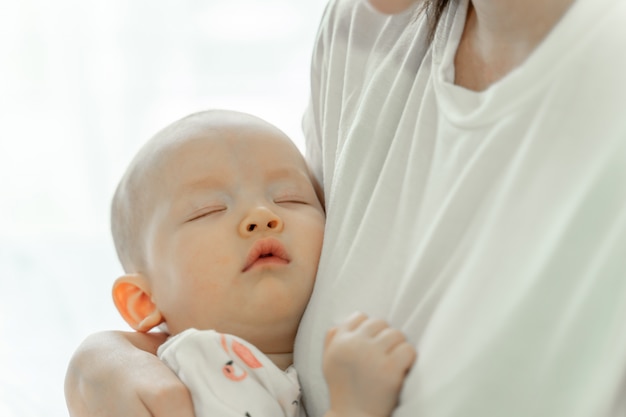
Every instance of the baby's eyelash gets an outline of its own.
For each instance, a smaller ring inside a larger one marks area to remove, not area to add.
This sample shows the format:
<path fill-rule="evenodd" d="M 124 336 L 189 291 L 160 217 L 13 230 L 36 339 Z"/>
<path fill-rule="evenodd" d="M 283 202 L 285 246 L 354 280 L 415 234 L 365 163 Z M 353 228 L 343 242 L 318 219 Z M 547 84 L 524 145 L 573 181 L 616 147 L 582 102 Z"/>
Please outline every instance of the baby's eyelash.
<path fill-rule="evenodd" d="M 305 199 L 301 198 L 281 198 L 281 199 L 274 200 L 276 204 L 286 203 L 299 204 L 306 204 L 308 203 Z"/>
<path fill-rule="evenodd" d="M 224 207 L 210 207 L 212 208 L 208 208 L 202 209 L 191 215 L 189 219 L 186 221 L 190 222 L 205 217 L 209 215 L 215 214 L 226 210 L 226 208 Z"/>

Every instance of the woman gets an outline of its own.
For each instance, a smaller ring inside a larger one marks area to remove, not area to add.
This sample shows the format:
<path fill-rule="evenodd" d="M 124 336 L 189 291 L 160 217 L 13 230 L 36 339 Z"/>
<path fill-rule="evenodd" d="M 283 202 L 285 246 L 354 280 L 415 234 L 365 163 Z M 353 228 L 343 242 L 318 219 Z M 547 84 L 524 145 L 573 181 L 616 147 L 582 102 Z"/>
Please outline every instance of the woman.
<path fill-rule="evenodd" d="M 626 333 L 621 329 L 626 308 L 626 256 L 626 119 L 622 114 L 626 106 L 626 55 L 626 4 L 620 0 L 467 0 L 451 1 L 371 0 L 333 0 L 323 18 L 313 58 L 311 104 L 305 116 L 308 160 L 324 186 L 328 214 L 325 241 L 315 290 L 299 330 L 295 353 L 309 416 L 319 416 L 327 404 L 320 367 L 323 332 L 337 320 L 356 309 L 385 319 L 405 332 L 418 349 L 420 359 L 407 378 L 396 416 L 620 416 L 626 408 Z M 89 337 L 74 355 L 66 383 L 67 400 L 73 415 L 193 416 L 185 388 L 152 356 L 163 337 L 105 333 Z"/>

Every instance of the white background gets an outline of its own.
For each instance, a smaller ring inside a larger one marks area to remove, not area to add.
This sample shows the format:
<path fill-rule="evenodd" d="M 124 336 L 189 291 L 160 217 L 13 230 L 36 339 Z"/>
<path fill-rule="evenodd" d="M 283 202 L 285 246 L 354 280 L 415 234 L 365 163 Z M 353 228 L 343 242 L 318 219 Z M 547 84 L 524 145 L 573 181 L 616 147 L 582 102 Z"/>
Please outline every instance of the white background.
<path fill-rule="evenodd" d="M 264 117 L 288 133 L 303 150 L 300 119 L 308 98 L 310 53 L 325 0 L 0 0 L 0 417 L 67 416 L 62 387 L 69 356 L 87 334 L 103 329 L 127 329 L 110 301 L 110 283 L 121 273 L 108 230 L 108 211 L 111 194 L 127 164 L 141 144 L 159 129 L 190 112 L 217 107 L 246 111 Z"/>

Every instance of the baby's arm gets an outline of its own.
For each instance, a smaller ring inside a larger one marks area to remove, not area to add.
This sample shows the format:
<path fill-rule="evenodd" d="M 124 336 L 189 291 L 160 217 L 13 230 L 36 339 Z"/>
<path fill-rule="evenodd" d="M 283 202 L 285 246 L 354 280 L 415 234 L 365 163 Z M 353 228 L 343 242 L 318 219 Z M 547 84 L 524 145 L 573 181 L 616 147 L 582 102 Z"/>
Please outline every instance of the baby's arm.
<path fill-rule="evenodd" d="M 369 318 L 363 314 L 359 313 L 354 315 L 345 323 L 331 329 L 326 336 L 323 364 L 323 371 L 329 388 L 330 400 L 330 410 L 326 413 L 326 417 L 344 417 L 348 416 L 377 417 L 389 417 L 397 404 L 401 388 L 406 375 L 416 358 L 416 350 L 406 340 L 405 336 L 398 330 L 390 328 L 386 322 Z"/>

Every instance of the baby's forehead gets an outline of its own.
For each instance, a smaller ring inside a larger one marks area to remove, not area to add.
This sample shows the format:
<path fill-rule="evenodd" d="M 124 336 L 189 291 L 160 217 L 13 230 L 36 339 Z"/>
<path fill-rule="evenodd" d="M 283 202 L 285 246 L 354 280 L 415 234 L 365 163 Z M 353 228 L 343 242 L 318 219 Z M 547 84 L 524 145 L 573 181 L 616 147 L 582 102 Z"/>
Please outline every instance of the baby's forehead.
<path fill-rule="evenodd" d="M 197 163 L 207 169 L 213 165 L 217 168 L 221 166 L 253 165 L 272 171 L 282 172 L 283 176 L 299 175 L 303 172 L 309 173 L 304 157 L 295 144 L 281 131 L 269 124 L 260 122 L 238 124 L 232 123 L 217 123 L 201 120 L 161 132 L 155 143 L 151 167 L 153 172 L 178 170 L 179 166 Z"/>
<path fill-rule="evenodd" d="M 160 145 L 164 147 L 200 143 L 210 146 L 231 146 L 239 144 L 255 145 L 273 147 L 284 149 L 297 149 L 291 140 L 279 129 L 265 121 L 248 115 L 233 117 L 216 118 L 207 116 L 183 119 L 160 132 Z"/>

